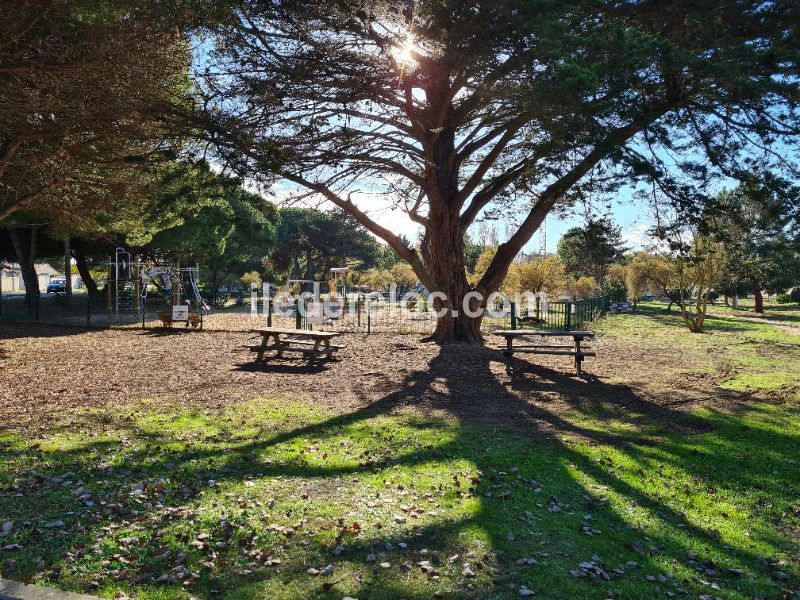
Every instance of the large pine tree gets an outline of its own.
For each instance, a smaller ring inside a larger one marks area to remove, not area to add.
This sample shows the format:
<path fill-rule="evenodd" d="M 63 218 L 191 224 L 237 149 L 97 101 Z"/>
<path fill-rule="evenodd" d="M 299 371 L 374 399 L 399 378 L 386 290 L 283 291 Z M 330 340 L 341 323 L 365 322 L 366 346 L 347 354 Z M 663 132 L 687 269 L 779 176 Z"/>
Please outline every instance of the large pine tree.
<path fill-rule="evenodd" d="M 237 0 L 217 34 L 215 58 L 201 61 L 213 136 L 227 162 L 253 177 L 274 169 L 285 179 L 347 211 L 410 263 L 425 286 L 447 294 L 445 306 L 459 311 L 471 287 L 465 273 L 464 231 L 488 209 L 517 215 L 517 227 L 500 246 L 486 272 L 473 288 L 485 296 L 499 288 L 513 259 L 555 207 L 568 208 L 590 185 L 597 194 L 615 189 L 623 182 L 641 181 L 679 207 L 692 208 L 712 195 L 715 176 L 739 177 L 758 163 L 786 167 L 798 133 L 798 5 L 797 1 L 693 0 L 664 1 L 460 0 L 355 1 Z M 351 198 L 357 189 L 385 195 L 425 229 L 420 246 L 412 247 Z M 480 319 L 463 316 L 441 316 L 434 339 L 478 340 Z"/>

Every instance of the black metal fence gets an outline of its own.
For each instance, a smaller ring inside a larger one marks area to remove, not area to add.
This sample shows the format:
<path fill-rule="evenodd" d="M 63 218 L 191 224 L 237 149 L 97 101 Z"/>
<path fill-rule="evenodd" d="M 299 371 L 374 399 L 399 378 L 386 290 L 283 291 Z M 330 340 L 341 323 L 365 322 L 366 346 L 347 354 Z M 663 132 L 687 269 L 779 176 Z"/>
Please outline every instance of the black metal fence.
<path fill-rule="evenodd" d="M 264 295 L 259 289 L 238 299 L 207 311 L 193 307 L 190 322 L 171 322 L 172 306 L 167 300 L 151 295 L 134 307 L 126 309 L 110 309 L 107 299 L 82 292 L 73 293 L 69 299 L 63 295 L 42 295 L 32 302 L 27 302 L 24 294 L 4 295 L 0 298 L 0 323 L 40 323 L 65 326 L 95 327 L 152 328 L 167 326 L 210 330 L 241 331 L 267 326 L 291 328 L 305 328 L 358 333 L 390 333 L 427 335 L 433 333 L 437 318 L 432 308 L 422 296 L 416 299 L 399 301 L 373 300 L 364 296 L 352 297 L 335 310 L 327 306 L 320 318 L 309 317 L 308 306 L 301 310 L 301 299 L 296 298 L 280 300 Z M 510 301 L 499 301 L 482 319 L 482 329 L 485 333 L 504 328 L 524 328 L 554 330 L 574 330 L 585 328 L 590 322 L 606 313 L 609 308 L 609 299 L 605 297 L 568 301 L 547 301 L 543 296 L 522 306 Z"/>
<path fill-rule="evenodd" d="M 527 307 L 520 309 L 513 302 L 510 317 L 510 325 L 512 329 L 531 329 L 565 331 L 572 331 L 584 328 L 594 320 L 606 314 L 610 307 L 609 297 L 597 297 L 586 299 L 567 301 L 549 301 L 537 296 L 532 304 L 529 302 Z"/>

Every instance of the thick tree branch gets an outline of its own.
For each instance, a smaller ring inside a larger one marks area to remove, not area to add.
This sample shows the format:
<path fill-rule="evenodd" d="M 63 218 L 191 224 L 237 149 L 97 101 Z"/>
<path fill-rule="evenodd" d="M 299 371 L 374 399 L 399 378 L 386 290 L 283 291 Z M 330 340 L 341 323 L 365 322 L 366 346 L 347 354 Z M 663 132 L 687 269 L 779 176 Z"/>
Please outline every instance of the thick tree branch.
<path fill-rule="evenodd" d="M 482 160 L 456 197 L 455 201 L 455 205 L 460 208 L 469 197 L 478 187 L 486 174 L 495 163 L 500 155 L 515 137 L 517 133 L 527 121 L 531 117 L 528 115 L 522 115 L 507 126 L 506 130 L 498 141 Z"/>
<path fill-rule="evenodd" d="M 402 238 L 373 220 L 353 203 L 349 198 L 343 198 L 323 183 L 314 182 L 294 173 L 283 171 L 279 174 L 286 179 L 293 182 L 321 195 L 335 205 L 351 214 L 361 225 L 374 234 L 385 241 L 405 260 L 412 266 L 424 285 L 432 289 L 435 287 L 425 267 L 416 251 L 406 246 Z"/>
<path fill-rule="evenodd" d="M 518 229 L 507 242 L 500 245 L 489 266 L 476 287 L 482 294 L 487 295 L 498 289 L 507 273 L 509 265 L 538 229 L 557 201 L 574 185 L 613 150 L 644 129 L 666 113 L 672 107 L 664 101 L 645 115 L 626 126 L 617 129 L 608 135 L 590 152 L 569 171 L 551 184 L 541 193 L 536 203 Z"/>
<path fill-rule="evenodd" d="M 529 161 L 526 160 L 513 167 L 508 169 L 502 174 L 494 178 L 482 188 L 479 192 L 474 195 L 472 200 L 465 211 L 461 214 L 461 224 L 464 231 L 474 222 L 481 210 L 487 206 L 496 196 L 520 177 L 530 165 Z"/>

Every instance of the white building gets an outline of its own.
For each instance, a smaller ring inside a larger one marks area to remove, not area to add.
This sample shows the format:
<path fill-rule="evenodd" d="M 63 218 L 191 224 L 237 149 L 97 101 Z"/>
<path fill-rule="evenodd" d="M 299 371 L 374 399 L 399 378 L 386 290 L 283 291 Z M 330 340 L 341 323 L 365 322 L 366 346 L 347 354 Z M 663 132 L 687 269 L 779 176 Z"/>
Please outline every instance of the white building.
<path fill-rule="evenodd" d="M 25 285 L 21 273 L 20 265 L 17 263 L 8 263 L 0 262 L 0 287 L 3 293 L 25 292 Z M 48 264 L 43 263 L 35 265 L 40 291 L 45 291 L 51 280 L 55 279 L 64 278 L 64 274 L 58 271 Z"/>

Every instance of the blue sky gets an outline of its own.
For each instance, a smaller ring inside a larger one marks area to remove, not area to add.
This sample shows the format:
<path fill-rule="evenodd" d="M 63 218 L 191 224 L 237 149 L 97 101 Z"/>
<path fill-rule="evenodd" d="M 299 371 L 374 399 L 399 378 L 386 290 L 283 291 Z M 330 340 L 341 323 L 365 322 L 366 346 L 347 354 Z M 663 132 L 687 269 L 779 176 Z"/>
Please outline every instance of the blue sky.
<path fill-rule="evenodd" d="M 647 239 L 647 231 L 652 225 L 652 216 L 650 207 L 645 205 L 642 201 L 633 199 L 631 188 L 623 188 L 617 194 L 609 215 L 622 229 L 622 234 L 627 246 L 631 248 L 639 248 Z M 577 213 L 568 218 L 560 219 L 554 216 L 549 216 L 547 224 L 547 252 L 554 252 L 559 239 L 570 228 L 581 225 L 584 221 L 583 215 Z M 539 238 L 537 233 L 533 240 L 526 246 L 525 251 L 539 250 Z"/>
<path fill-rule="evenodd" d="M 652 225 L 651 208 L 633 197 L 633 189 L 624 186 L 615 196 L 609 215 L 621 227 L 624 240 L 629 248 L 637 249 L 647 242 L 647 231 Z M 383 198 L 369 195 L 365 192 L 360 195 L 354 195 L 355 203 L 374 220 L 383 226 L 412 240 L 416 239 L 421 227 L 414 223 L 401 210 L 392 210 Z M 568 229 L 581 225 L 585 219 L 585 207 L 578 205 L 570 212 L 569 216 L 562 218 L 551 214 L 547 221 L 547 252 L 555 252 L 558 240 Z M 291 195 L 297 188 L 279 181 L 272 189 L 272 200 L 278 202 Z M 540 234 L 538 231 L 522 251 L 527 252 L 538 252 L 540 241 Z M 501 221 L 492 221 L 497 229 L 501 242 L 506 231 L 506 225 Z M 320 205 L 316 201 L 307 205 L 328 210 L 333 206 L 326 202 Z M 514 233 L 513 225 L 509 225 L 509 232 Z M 603 216 L 595 211 L 594 216 Z"/>

